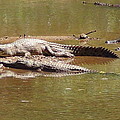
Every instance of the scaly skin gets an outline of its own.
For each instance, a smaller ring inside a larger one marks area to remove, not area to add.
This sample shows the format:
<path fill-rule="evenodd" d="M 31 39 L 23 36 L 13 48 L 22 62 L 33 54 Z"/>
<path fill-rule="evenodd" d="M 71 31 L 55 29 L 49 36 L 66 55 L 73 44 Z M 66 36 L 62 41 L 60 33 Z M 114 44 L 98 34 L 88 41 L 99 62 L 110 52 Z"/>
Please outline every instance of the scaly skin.
<path fill-rule="evenodd" d="M 87 47 L 75 45 L 69 45 L 59 44 L 51 42 L 48 42 L 44 40 L 39 39 L 23 38 L 24 39 L 20 39 L 12 43 L 11 43 L 0 45 L 0 51 L 4 52 L 6 54 L 11 56 L 16 55 L 23 55 L 27 56 L 31 54 L 47 55 L 54 56 L 70 57 L 77 56 L 96 56 L 103 57 L 118 58 L 118 56 L 111 51 L 102 47 L 89 47 L 89 46 Z"/>
<path fill-rule="evenodd" d="M 114 50 L 119 51 L 120 51 L 120 47 L 119 47 Z"/>
<path fill-rule="evenodd" d="M 104 6 L 113 7 L 119 7 L 120 9 L 120 4 L 111 4 L 105 3 L 95 2 L 94 5 Z"/>
<path fill-rule="evenodd" d="M 115 44 L 120 43 L 120 39 L 116 39 L 118 40 L 110 40 L 105 42 L 105 43 L 110 44 Z"/>
<path fill-rule="evenodd" d="M 37 39 L 20 39 L 12 43 L 0 45 L 0 51 L 4 52 L 6 54 L 11 56 L 16 55 L 27 55 L 25 56 L 32 54 L 48 55 L 55 56 L 64 56 L 71 57 L 75 55 L 72 54 L 67 50 L 59 48 L 55 49 L 51 47 L 50 46 L 49 44 L 51 43 L 43 40 Z M 51 44 L 53 44 L 52 42 Z"/>
<path fill-rule="evenodd" d="M 92 4 L 100 6 L 103 6 L 114 7 L 120 8 L 120 4 L 111 4 L 98 2 L 91 3 L 84 1 L 83 0 L 83 4 Z"/>
<path fill-rule="evenodd" d="M 25 55 L 24 57 L 18 56 L 12 57 L 0 58 L 0 64 L 2 64 L 6 67 L 16 68 L 23 69 L 28 69 L 40 71 L 55 72 L 59 72 L 74 73 L 93 73 L 97 71 L 86 69 L 86 68 L 75 65 L 67 64 L 69 63 L 64 63 L 64 62 L 52 57 L 47 57 L 38 55 L 34 55 L 32 56 L 26 57 Z"/>

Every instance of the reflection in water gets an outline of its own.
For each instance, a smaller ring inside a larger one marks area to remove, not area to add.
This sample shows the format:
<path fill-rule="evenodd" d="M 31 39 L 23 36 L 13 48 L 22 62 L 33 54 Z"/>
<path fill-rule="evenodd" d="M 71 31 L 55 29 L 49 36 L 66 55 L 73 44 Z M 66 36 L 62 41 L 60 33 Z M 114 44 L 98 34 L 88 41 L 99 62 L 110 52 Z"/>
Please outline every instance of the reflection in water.
<path fill-rule="evenodd" d="M 47 77 L 41 76 L 34 79 L 28 79 L 6 78 L 0 79 L 0 119 L 3 120 L 27 120 L 25 119 L 34 120 L 91 120 L 119 120 L 120 118 L 120 80 L 120 76 L 112 74 L 82 74 L 84 75 L 61 77 Z M 120 9 L 114 8 L 104 7 L 99 7 L 91 5 L 84 5 L 80 2 L 83 0 L 0 0 L 0 25 L 1 29 L 0 33 L 0 37 L 7 36 L 18 36 L 25 33 L 29 35 L 67 35 L 79 34 L 96 29 L 97 31 L 93 36 L 97 38 L 102 38 L 98 41 L 91 41 L 87 43 L 91 46 L 103 46 L 113 50 L 119 46 L 117 45 L 110 45 L 104 44 L 105 41 L 114 39 L 119 38 L 120 24 Z M 120 73 L 120 59 L 108 60 L 101 58 L 94 58 L 96 59 L 85 57 L 77 57 L 73 63 L 80 65 L 84 63 L 90 64 L 86 66 L 93 69 L 102 70 L 118 73 Z M 119 4 L 120 2 L 119 0 L 112 0 L 108 3 Z M 20 70 L 14 72 L 20 74 Z M 72 44 L 76 44 L 76 41 L 73 41 Z M 108 0 L 104 0 L 104 2 L 108 2 Z M 97 63 L 95 67 L 93 63 Z M 120 55 L 119 51 L 116 53 Z M 63 41 L 68 44 L 67 41 Z M 93 37 L 92 35 L 89 37 Z"/>
<path fill-rule="evenodd" d="M 115 118 L 119 118 L 119 86 L 119 79 L 120 78 L 115 75 L 111 74 L 112 75 L 108 75 L 98 74 L 100 75 L 92 74 L 85 74 L 87 75 L 77 76 L 72 76 L 57 78 L 42 77 L 35 79 L 22 80 L 18 79 L 6 79 L 0 80 L 1 82 L 0 93 L 1 91 L 0 98 L 1 96 L 0 103 L 0 107 L 2 108 L 0 113 L 2 118 L 10 118 L 10 120 L 19 118 L 24 120 L 25 119 L 40 119 L 44 120 L 52 118 L 57 119 L 68 119 L 68 118 L 72 120 L 82 118 L 88 119 L 91 118 L 95 119 L 100 117 L 101 119 L 99 120 L 101 120 L 107 117 L 108 118 L 112 118 L 111 120 Z M 114 111 L 113 113 L 111 112 Z"/>
<path fill-rule="evenodd" d="M 12 78 L 26 79 L 35 78 L 40 76 L 49 77 L 57 77 L 70 76 L 77 75 L 86 74 L 84 73 L 76 73 L 72 72 L 74 73 L 70 72 L 72 73 L 62 72 L 59 73 L 55 72 L 57 73 L 53 72 L 55 73 L 51 72 L 46 73 L 48 72 L 41 72 L 43 73 L 39 72 L 32 72 L 34 71 L 25 72 L 27 71 L 23 72 L 16 72 L 13 70 L 14 71 L 10 70 L 2 70 L 4 71 L 0 71 L 0 79 L 9 77 Z"/>
<path fill-rule="evenodd" d="M 4 69 L 0 69 L 1 70 L 0 73 L 0 79 L 8 77 L 20 78 L 21 79 L 35 78 L 39 76 L 52 77 L 59 77 L 66 76 L 79 75 L 84 73 L 80 73 L 76 71 L 75 73 L 74 69 L 72 73 L 72 71 L 70 72 L 52 72 L 54 73 L 50 72 L 36 72 L 31 70 L 31 71 L 22 70 L 18 71 L 17 69 L 10 69 L 10 67 L 8 71 L 7 69 L 2 70 Z M 76 65 L 99 65 L 103 64 L 105 65 L 110 63 L 111 62 L 115 60 L 115 59 L 108 58 L 92 57 L 77 57 L 79 56 L 75 57 L 74 59 L 64 59 L 65 62 L 70 63 L 70 62 Z M 61 62 L 63 62 L 62 60 Z M 86 69 L 85 67 L 84 69 Z"/>
<path fill-rule="evenodd" d="M 76 57 L 71 59 L 69 58 L 55 58 L 39 56 L 34 56 L 31 60 L 36 60 L 36 61 L 41 60 L 40 62 L 40 66 L 38 67 L 39 64 L 36 64 L 33 61 L 34 65 L 32 66 L 31 64 L 27 66 L 26 64 L 26 59 L 30 60 L 31 58 L 26 58 L 24 63 L 23 61 L 25 60 L 23 58 L 20 65 L 20 61 L 17 63 L 18 58 L 21 59 L 18 57 L 13 57 L 1 58 L 1 63 L 2 63 L 3 60 L 3 65 L 1 64 L 0 65 L 1 69 L 3 67 L 0 72 L 0 78 L 10 77 L 19 78 L 23 79 L 34 78 L 38 76 L 60 77 L 65 76 L 75 75 L 79 75 L 85 73 L 87 73 L 87 68 L 82 67 L 79 65 L 99 65 L 104 64 L 104 65 L 108 64 L 113 61 L 116 60 L 111 58 L 97 57 L 86 57 L 76 56 Z M 24 72 L 20 73 L 19 71 L 16 72 L 15 70 L 17 69 L 2 70 L 5 69 L 4 67 L 8 67 L 8 66 L 13 68 L 26 69 L 31 69 L 31 67 L 34 71 L 35 67 L 36 67 L 36 72 L 32 71 L 32 70 L 28 72 L 25 71 L 25 74 Z M 38 72 L 37 72 L 37 68 L 40 68 L 42 70 Z M 50 65 L 48 65 L 48 61 L 53 63 Z M 43 74 L 43 71 L 50 71 L 48 72 L 49 73 L 45 72 Z M 70 63 L 77 65 L 75 66 L 68 63 Z M 4 60 L 5 62 L 5 66 L 2 66 L 4 65 Z M 54 73 L 50 72 L 51 71 L 54 71 Z M 91 72 L 93 71 L 91 70 L 90 70 Z M 45 60 L 46 62 L 43 61 Z M 37 65 L 37 67 L 35 66 Z M 58 68 L 58 72 L 57 70 Z M 94 70 L 93 72 L 95 72 Z M 54 63 L 56 64 L 53 64 Z M 66 64 L 67 63 L 69 64 Z M 52 65 L 54 66 L 51 66 Z M 88 70 L 89 72 L 89 69 Z"/>

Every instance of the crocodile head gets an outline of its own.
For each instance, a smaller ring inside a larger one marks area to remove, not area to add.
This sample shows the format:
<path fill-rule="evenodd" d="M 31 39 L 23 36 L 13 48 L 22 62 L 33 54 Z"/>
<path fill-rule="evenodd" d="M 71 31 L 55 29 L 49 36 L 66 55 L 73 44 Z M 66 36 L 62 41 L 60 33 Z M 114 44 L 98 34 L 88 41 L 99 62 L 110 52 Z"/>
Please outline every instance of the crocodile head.
<path fill-rule="evenodd" d="M 89 37 L 85 34 L 83 32 L 80 36 L 80 39 L 85 39 Z"/>
<path fill-rule="evenodd" d="M 119 47 L 114 50 L 116 51 L 120 51 L 120 47 Z"/>
<path fill-rule="evenodd" d="M 0 45 L 0 56 L 3 56 L 5 53 L 5 46 L 4 45 Z"/>

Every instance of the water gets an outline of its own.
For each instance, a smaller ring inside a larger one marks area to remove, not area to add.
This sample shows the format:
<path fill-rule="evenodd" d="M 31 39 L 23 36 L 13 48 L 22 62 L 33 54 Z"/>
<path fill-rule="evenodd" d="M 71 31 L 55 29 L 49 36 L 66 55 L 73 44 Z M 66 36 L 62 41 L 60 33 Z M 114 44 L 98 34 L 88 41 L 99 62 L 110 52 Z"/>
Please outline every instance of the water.
<path fill-rule="evenodd" d="M 92 57 L 76 57 L 73 63 L 82 66 L 100 71 L 112 72 L 117 74 L 87 74 L 74 76 L 60 77 L 46 77 L 42 76 L 34 78 L 27 79 L 13 78 L 6 78 L 0 79 L 0 109 L 0 119 L 3 120 L 119 120 L 120 118 L 120 77 L 120 59 L 112 59 Z M 20 34 L 35 35 L 71 35 L 75 34 L 78 35 L 82 33 L 86 33 L 92 30 L 97 30 L 97 32 L 90 35 L 92 37 L 97 37 L 102 39 L 95 41 L 95 40 L 84 43 L 79 43 L 79 41 L 61 41 L 61 43 L 72 44 L 87 44 L 93 46 L 103 46 L 112 50 L 119 46 L 119 44 L 110 45 L 104 44 L 105 41 L 119 38 L 120 24 L 120 8 L 111 8 L 107 7 L 95 6 L 90 4 L 86 5 L 81 4 L 81 0 L 60 0 L 62 1 L 54 0 L 8 0 L 4 1 L 0 0 L 0 24 L 1 28 L 0 33 L 0 37 L 7 36 L 19 36 Z M 120 0 L 111 0 L 109 3 L 120 4 Z M 14 70 L 18 73 L 30 72 L 28 71 Z M 106 0 L 100 0 L 103 2 L 109 2 Z M 120 55 L 120 52 L 116 52 L 116 54 Z M 94 2 L 93 0 L 90 2 Z"/>

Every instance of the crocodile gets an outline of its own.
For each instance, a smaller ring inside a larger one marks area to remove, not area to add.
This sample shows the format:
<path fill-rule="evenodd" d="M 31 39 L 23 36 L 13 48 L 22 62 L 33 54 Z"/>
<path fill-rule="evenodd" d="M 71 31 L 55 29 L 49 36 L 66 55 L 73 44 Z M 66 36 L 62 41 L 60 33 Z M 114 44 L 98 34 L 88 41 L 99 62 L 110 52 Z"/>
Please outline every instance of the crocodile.
<path fill-rule="evenodd" d="M 38 71 L 50 72 L 54 72 L 58 73 L 62 72 L 69 73 L 93 73 L 97 72 L 97 71 L 84 68 L 85 67 L 81 67 L 77 65 L 73 65 L 68 63 L 65 63 L 64 61 L 57 59 L 55 58 L 57 57 L 48 57 L 40 55 L 34 55 L 30 56 L 18 56 L 10 57 L 0 58 L 0 64 L 4 66 L 5 67 L 15 68 L 20 69 L 26 69 Z"/>
<path fill-rule="evenodd" d="M 57 44 L 59 43 L 50 42 L 40 39 L 25 38 L 21 38 L 11 43 L 5 44 L 1 44 L 0 47 L 0 52 L 5 53 L 5 55 L 13 56 L 18 55 L 23 55 L 28 56 L 32 54 L 47 55 L 52 56 L 56 56 L 61 57 L 59 56 L 65 57 L 82 56 L 93 56 L 104 57 L 115 58 L 119 58 L 116 54 L 109 50 L 105 48 L 101 47 L 95 47 L 85 46 L 73 45 Z"/>
<path fill-rule="evenodd" d="M 13 77 L 23 79 L 34 78 L 39 76 L 50 77 L 59 77 L 75 75 L 88 74 L 90 73 L 95 74 L 116 74 L 114 73 L 107 73 L 102 71 L 98 72 L 98 71 L 85 68 L 77 65 L 73 65 L 68 62 L 65 61 L 60 58 L 59 59 L 55 57 L 46 56 L 40 55 L 34 55 L 30 56 L 18 56 L 10 57 L 0 58 L 0 79 L 6 77 Z M 15 69 L 11 69 L 11 68 L 22 69 L 28 69 L 26 70 L 28 71 L 24 70 L 21 72 L 16 71 Z"/>
<path fill-rule="evenodd" d="M 119 39 L 106 41 L 105 43 L 110 44 L 115 44 L 120 43 L 120 37 Z"/>
<path fill-rule="evenodd" d="M 120 47 L 118 47 L 114 50 L 116 51 L 120 51 Z"/>
<path fill-rule="evenodd" d="M 95 39 L 99 39 L 97 38 L 90 38 L 88 35 L 92 33 L 96 32 L 96 30 L 92 30 L 94 31 L 91 31 L 87 33 L 81 33 L 79 37 L 77 37 L 74 33 L 73 36 L 76 40 L 85 39 L 90 40 Z"/>
<path fill-rule="evenodd" d="M 114 7 L 120 8 L 120 4 L 111 4 L 98 2 L 91 3 L 84 1 L 81 3 L 86 4 L 91 4 L 99 6 L 103 6 Z"/>

